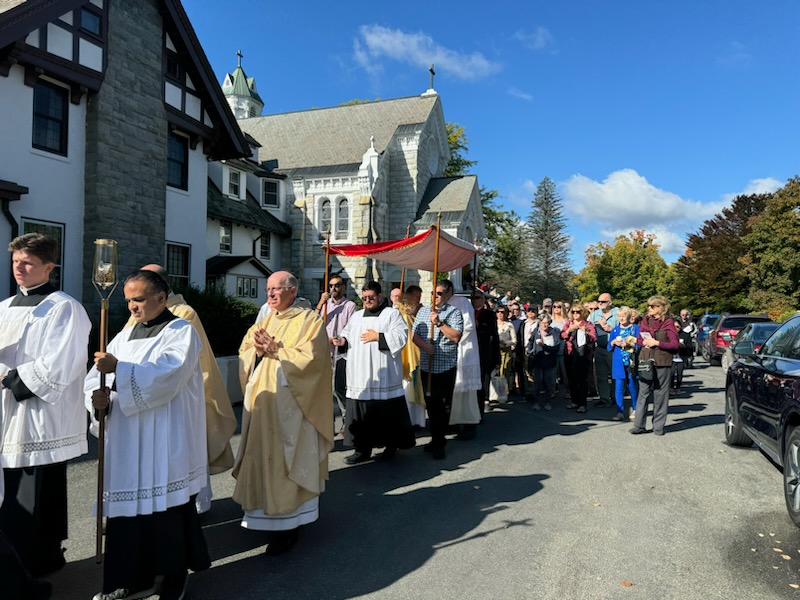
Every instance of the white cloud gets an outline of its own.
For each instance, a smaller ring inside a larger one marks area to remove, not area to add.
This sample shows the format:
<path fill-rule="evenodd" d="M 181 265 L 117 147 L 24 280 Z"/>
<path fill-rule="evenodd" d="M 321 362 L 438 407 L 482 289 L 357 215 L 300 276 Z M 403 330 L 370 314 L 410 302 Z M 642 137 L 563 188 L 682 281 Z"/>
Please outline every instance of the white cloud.
<path fill-rule="evenodd" d="M 530 94 L 521 90 L 514 85 L 507 90 L 507 94 L 513 97 L 527 101 L 532 101 L 534 97 Z"/>
<path fill-rule="evenodd" d="M 579 215 L 586 222 L 592 222 L 618 230 L 643 229 L 651 230 L 657 226 L 665 226 L 669 223 L 708 218 L 717 212 L 718 205 L 686 200 L 676 194 L 658 188 L 650 183 L 633 169 L 623 169 L 612 173 L 601 183 L 578 174 L 573 176 L 561 185 L 564 205 L 568 212 Z"/>
<path fill-rule="evenodd" d="M 534 31 L 519 30 L 513 35 L 513 39 L 518 41 L 528 48 L 534 50 L 542 50 L 555 46 L 555 39 L 548 29 L 542 26 L 538 26 Z"/>
<path fill-rule="evenodd" d="M 660 254 L 683 254 L 686 248 L 685 240 L 686 238 L 686 233 L 678 232 L 674 229 L 660 225 L 646 227 L 646 232 L 656 236 L 655 240 L 659 247 Z M 615 230 L 607 229 L 601 231 L 601 234 L 609 240 L 613 240 L 621 235 L 627 237 L 631 231 L 630 227 L 629 229 L 619 229 Z"/>
<path fill-rule="evenodd" d="M 756 178 L 749 181 L 740 192 L 730 193 L 723 194 L 723 206 L 720 207 L 720 210 L 731 203 L 736 196 L 740 195 L 763 194 L 771 193 L 783 187 L 784 183 L 774 178 L 768 177 L 764 178 Z"/>
<path fill-rule="evenodd" d="M 735 41 L 730 43 L 728 47 L 724 49 L 717 59 L 717 65 L 727 68 L 746 68 L 752 65 L 754 60 L 752 55 L 744 44 Z"/>
<path fill-rule="evenodd" d="M 436 73 L 446 73 L 461 80 L 478 80 L 501 70 L 501 64 L 487 59 L 481 52 L 463 53 L 447 48 L 437 43 L 428 35 L 421 32 L 409 33 L 377 25 L 364 25 L 359 28 L 360 39 L 354 41 L 354 59 L 373 74 L 379 71 L 380 60 L 386 58 L 425 68 L 434 63 Z"/>

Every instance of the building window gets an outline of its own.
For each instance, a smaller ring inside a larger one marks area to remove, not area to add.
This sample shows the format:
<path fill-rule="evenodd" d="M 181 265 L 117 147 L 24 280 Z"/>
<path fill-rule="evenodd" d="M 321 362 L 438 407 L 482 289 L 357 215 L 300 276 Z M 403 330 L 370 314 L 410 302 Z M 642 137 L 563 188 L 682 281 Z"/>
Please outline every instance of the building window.
<path fill-rule="evenodd" d="M 331 226 L 331 203 L 329 199 L 324 199 L 320 206 L 319 231 L 322 239 L 326 238 Z"/>
<path fill-rule="evenodd" d="M 22 234 L 35 233 L 46 235 L 56 240 L 57 244 L 57 254 L 54 268 L 50 274 L 50 283 L 54 285 L 57 289 L 63 289 L 63 267 L 64 245 L 64 224 L 60 223 L 36 220 L 23 218 L 21 223 L 22 227 Z"/>
<path fill-rule="evenodd" d="M 184 72 L 183 67 L 177 54 L 169 50 L 166 50 L 166 75 L 167 77 L 183 84 L 184 82 Z"/>
<path fill-rule="evenodd" d="M 181 244 L 167 243 L 166 250 L 166 267 L 168 274 L 168 282 L 173 289 L 179 289 L 188 287 L 190 279 L 190 246 Z"/>
<path fill-rule="evenodd" d="M 262 231 L 260 242 L 260 251 L 259 255 L 261 259 L 266 260 L 270 260 L 270 244 L 271 246 L 270 232 Z"/>
<path fill-rule="evenodd" d="M 84 7 L 80 12 L 80 28 L 97 36 L 101 36 L 101 19 L 98 14 Z"/>
<path fill-rule="evenodd" d="M 339 240 L 348 238 L 349 226 L 349 214 L 348 201 L 345 199 L 340 199 L 337 204 L 336 230 L 335 239 Z"/>
<path fill-rule="evenodd" d="M 34 87 L 33 114 L 33 128 L 32 143 L 33 147 L 66 156 L 67 152 L 68 98 L 66 89 L 43 81 L 38 81 Z"/>
<path fill-rule="evenodd" d="M 258 278 L 242 277 L 237 277 L 237 296 L 243 298 L 258 298 Z"/>
<path fill-rule="evenodd" d="M 188 161 L 189 153 L 188 138 L 174 132 L 170 132 L 168 143 L 168 160 L 167 185 L 184 190 L 188 190 Z"/>
<path fill-rule="evenodd" d="M 263 206 L 278 207 L 279 205 L 279 199 L 278 192 L 279 194 L 278 183 L 274 181 L 264 180 L 263 183 Z"/>
<path fill-rule="evenodd" d="M 220 221 L 220 253 L 231 253 L 232 249 L 232 224 L 228 221 Z"/>
<path fill-rule="evenodd" d="M 228 185 L 228 195 L 236 198 L 240 198 L 241 186 L 241 172 L 231 169 L 229 170 Z"/>

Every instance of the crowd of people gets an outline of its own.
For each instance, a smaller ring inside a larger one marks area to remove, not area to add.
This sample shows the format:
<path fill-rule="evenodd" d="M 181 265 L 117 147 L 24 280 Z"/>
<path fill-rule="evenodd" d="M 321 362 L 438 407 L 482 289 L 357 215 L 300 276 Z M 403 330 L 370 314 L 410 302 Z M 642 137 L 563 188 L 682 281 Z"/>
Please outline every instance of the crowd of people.
<path fill-rule="evenodd" d="M 211 567 L 199 515 L 211 508 L 210 474 L 230 470 L 236 481 L 232 499 L 242 507 L 242 528 L 269 532 L 268 556 L 286 553 L 297 543 L 299 527 L 319 519 L 319 500 L 328 479 L 328 457 L 337 438 L 352 451 L 343 461 L 350 466 L 375 459 L 386 461 L 416 446 L 417 428 L 427 426 L 431 440 L 422 448 L 434 460 L 444 460 L 449 439 L 473 439 L 486 413 L 512 397 L 529 402 L 533 410 L 551 410 L 556 399 L 563 397 L 567 408 L 585 414 L 589 396 L 598 395 L 594 408 L 615 406 L 614 420 L 633 419 L 632 434 L 646 433 L 647 404 L 653 403 L 652 432 L 663 436 L 671 386 L 680 386 L 683 365 L 690 366 L 696 329 L 687 310 L 674 319 L 664 296 L 650 297 L 645 316 L 628 307 L 615 307 L 609 293 L 583 304 L 545 299 L 539 305 L 477 285 L 467 297 L 457 296 L 450 280 L 437 281 L 430 305 L 424 306 L 420 286 L 392 289 L 387 298 L 379 282 L 369 282 L 360 289 L 361 309 L 348 297 L 345 278 L 335 275 L 315 306 L 298 296 L 298 280 L 286 270 L 272 274 L 267 280 L 267 301 L 242 340 L 239 357 L 244 398 L 239 449 L 235 457 L 230 442 L 238 424 L 200 318 L 171 288 L 164 268 L 148 264 L 125 278 L 123 291 L 131 319 L 102 352 L 95 352 L 87 375 L 86 357 L 91 324 L 83 305 L 49 283 L 58 250 L 55 241 L 41 234 L 25 234 L 9 244 L 18 293 L 0 304 L 0 467 L 0 574 L 6 599 L 50 598 L 53 589 L 45 577 L 65 566 L 63 542 L 67 537 L 67 462 L 88 452 L 87 433 L 104 433 L 102 504 L 93 508 L 106 518 L 102 589 L 93 600 L 117 600 L 157 595 L 163 600 L 185 598 L 188 573 Z"/>

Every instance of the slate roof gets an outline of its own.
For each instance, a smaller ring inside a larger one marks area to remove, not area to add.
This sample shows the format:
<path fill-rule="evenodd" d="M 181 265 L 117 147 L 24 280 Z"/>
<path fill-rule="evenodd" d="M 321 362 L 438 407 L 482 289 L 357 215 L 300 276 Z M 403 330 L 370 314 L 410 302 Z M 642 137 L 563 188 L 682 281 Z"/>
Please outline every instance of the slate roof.
<path fill-rule="evenodd" d="M 399 127 L 404 125 L 415 126 L 426 123 L 439 100 L 437 94 L 402 98 L 344 106 L 317 109 L 242 119 L 238 121 L 241 129 L 256 138 L 263 145 L 260 154 L 261 158 L 278 158 L 278 170 L 283 172 L 300 168 L 360 164 L 364 154 L 370 146 L 370 136 L 374 136 L 376 151 L 382 153 Z"/>
<path fill-rule="evenodd" d="M 260 207 L 259 203 L 248 191 L 246 200 L 242 202 L 224 196 L 217 186 L 209 178 L 207 197 L 207 214 L 209 218 L 214 218 L 278 234 L 287 237 L 291 235 L 291 228 L 268 212 Z"/>
<path fill-rule="evenodd" d="M 455 177 L 432 178 L 428 184 L 417 212 L 416 220 L 421 219 L 426 213 L 433 216 L 433 221 L 426 224 L 436 224 L 436 213 L 441 212 L 444 221 L 445 214 L 450 212 L 462 214 L 467 210 L 472 193 L 477 185 L 477 176 L 473 175 Z"/>
<path fill-rule="evenodd" d="M 236 256 L 229 256 L 217 255 L 207 259 L 206 264 L 206 272 L 208 276 L 224 275 L 235 267 L 245 262 L 249 262 L 258 270 L 263 274 L 268 277 L 272 275 L 272 271 L 269 269 L 258 260 L 251 256 L 246 255 Z"/>

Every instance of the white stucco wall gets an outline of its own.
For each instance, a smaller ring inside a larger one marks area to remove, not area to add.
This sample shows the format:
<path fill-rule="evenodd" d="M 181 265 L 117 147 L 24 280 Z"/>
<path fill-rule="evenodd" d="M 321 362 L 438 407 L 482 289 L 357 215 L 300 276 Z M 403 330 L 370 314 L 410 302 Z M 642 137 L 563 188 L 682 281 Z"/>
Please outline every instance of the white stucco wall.
<path fill-rule="evenodd" d="M 66 157 L 32 148 L 33 88 L 24 84 L 24 68 L 13 65 L 8 77 L 0 77 L 0 141 L 0 178 L 29 188 L 29 193 L 9 207 L 18 224 L 25 218 L 62 223 L 64 227 L 63 283 L 65 291 L 77 298 L 81 297 L 83 270 L 82 260 L 83 234 L 86 109 L 86 96 L 79 105 L 69 103 L 68 148 Z M 0 261 L 0 297 L 5 297 L 10 276 L 10 258 L 4 255 Z M 4 253 L 11 236 L 11 228 L 5 217 L 0 217 L 0 253 Z"/>
<path fill-rule="evenodd" d="M 195 150 L 189 150 L 188 190 L 182 190 L 167 186 L 166 195 L 165 238 L 167 242 L 174 242 L 191 246 L 190 257 L 190 283 L 201 287 L 205 287 L 206 233 L 207 191 L 208 165 L 200 141 Z"/>

